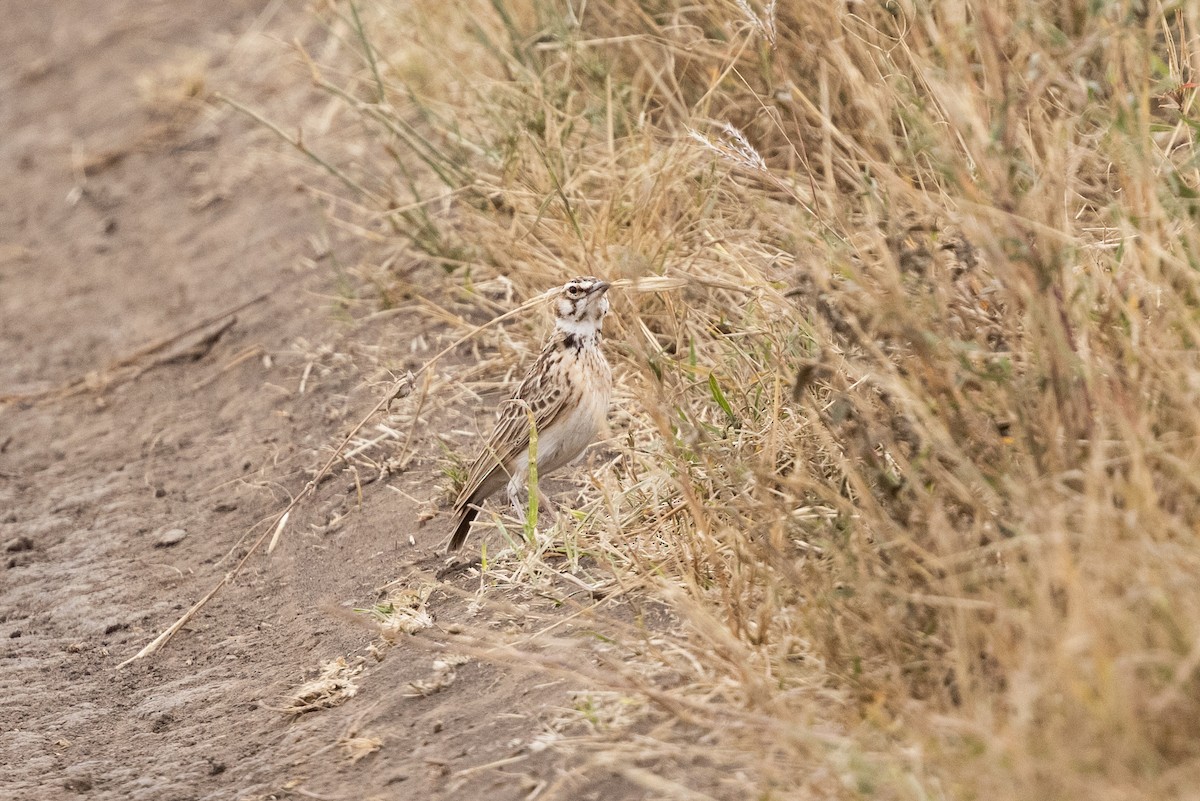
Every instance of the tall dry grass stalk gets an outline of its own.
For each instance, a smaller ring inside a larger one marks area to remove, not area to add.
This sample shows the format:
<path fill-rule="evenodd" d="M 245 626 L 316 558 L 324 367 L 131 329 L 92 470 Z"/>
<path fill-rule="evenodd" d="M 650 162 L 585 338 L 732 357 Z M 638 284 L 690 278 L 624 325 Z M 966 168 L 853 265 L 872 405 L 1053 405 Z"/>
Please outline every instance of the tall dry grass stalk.
<path fill-rule="evenodd" d="M 353 218 L 411 256 L 443 266 L 447 288 L 504 276 L 522 299 L 576 274 L 686 277 L 683 290 L 616 296 L 609 343 L 620 386 L 611 446 L 618 454 L 579 536 L 580 548 L 607 557 L 617 571 L 649 577 L 691 630 L 673 692 L 690 725 L 720 730 L 692 748 L 667 786 L 631 766 L 626 777 L 663 790 L 703 779 L 702 764 L 737 767 L 721 790 L 732 797 L 1033 798 L 1163 798 L 1200 788 L 1200 245 L 1195 77 L 1200 73 L 1200 5 L 1187 2 L 770 2 L 756 0 L 400 3 L 367 0 L 327 7 L 327 19 L 362 60 L 355 74 L 314 73 L 363 123 L 353 136 L 381 156 L 358 165 L 366 208 Z"/>

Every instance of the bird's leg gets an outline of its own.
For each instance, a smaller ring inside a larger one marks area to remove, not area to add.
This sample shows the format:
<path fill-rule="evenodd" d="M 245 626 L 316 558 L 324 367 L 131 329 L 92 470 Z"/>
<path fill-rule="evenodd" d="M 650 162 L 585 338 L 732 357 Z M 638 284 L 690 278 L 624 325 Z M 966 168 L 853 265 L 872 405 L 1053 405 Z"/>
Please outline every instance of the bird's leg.
<path fill-rule="evenodd" d="M 514 476 L 508 483 L 506 492 L 508 500 L 512 507 L 514 514 L 523 525 L 526 521 L 526 515 L 525 504 L 522 497 L 522 490 L 526 488 L 525 482 L 521 476 Z"/>
<path fill-rule="evenodd" d="M 537 491 L 539 502 L 539 512 L 548 512 L 552 520 L 557 521 L 559 514 L 559 510 L 558 505 L 553 502 L 539 487 Z"/>

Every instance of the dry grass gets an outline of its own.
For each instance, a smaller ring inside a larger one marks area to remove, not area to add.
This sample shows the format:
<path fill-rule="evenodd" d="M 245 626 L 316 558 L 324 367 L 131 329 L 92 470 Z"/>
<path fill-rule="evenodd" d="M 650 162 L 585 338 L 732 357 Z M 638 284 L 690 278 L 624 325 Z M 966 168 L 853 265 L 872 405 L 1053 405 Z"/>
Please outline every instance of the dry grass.
<path fill-rule="evenodd" d="M 318 676 L 300 685 L 290 693 L 284 711 L 297 715 L 312 711 L 329 708 L 340 705 L 357 693 L 358 687 L 354 680 L 357 675 L 363 671 L 361 665 L 352 666 L 342 657 L 322 663 Z"/>
<path fill-rule="evenodd" d="M 1196 109 L 1200 7 L 1189 3 L 911 3 L 739 2 L 437 3 L 333 5 L 321 11 L 362 68 L 313 74 L 345 106 L 346 134 L 367 157 L 338 171 L 350 194 L 336 207 L 344 223 L 393 248 L 385 301 L 440 282 L 483 320 L 573 275 L 685 277 L 679 291 L 616 294 L 609 343 L 620 386 L 600 489 L 569 524 L 575 549 L 605 559 L 620 579 L 646 581 L 688 626 L 687 637 L 648 653 L 676 671 L 669 689 L 647 677 L 639 689 L 669 716 L 625 745 L 593 743 L 597 771 L 614 766 L 658 797 L 856 798 L 1163 798 L 1200 786 L 1200 417 Z M 526 360 L 541 328 L 517 324 L 484 340 Z"/>

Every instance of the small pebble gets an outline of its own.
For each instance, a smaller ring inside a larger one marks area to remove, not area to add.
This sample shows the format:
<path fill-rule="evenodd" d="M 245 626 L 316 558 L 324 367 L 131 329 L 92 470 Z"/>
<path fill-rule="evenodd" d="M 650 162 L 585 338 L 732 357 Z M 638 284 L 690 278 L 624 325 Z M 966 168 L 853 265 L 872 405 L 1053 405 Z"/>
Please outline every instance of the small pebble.
<path fill-rule="evenodd" d="M 186 530 L 179 528 L 175 528 L 164 531 L 158 538 L 154 546 L 159 547 L 169 547 L 177 544 L 185 538 L 187 534 Z"/>
<path fill-rule="evenodd" d="M 33 542 L 28 536 L 18 536 L 5 542 L 4 549 L 7 552 L 19 552 L 33 549 Z"/>
<path fill-rule="evenodd" d="M 93 789 L 93 782 L 89 777 L 83 776 L 71 778 L 64 781 L 63 786 L 67 789 L 77 793 L 86 793 Z"/>

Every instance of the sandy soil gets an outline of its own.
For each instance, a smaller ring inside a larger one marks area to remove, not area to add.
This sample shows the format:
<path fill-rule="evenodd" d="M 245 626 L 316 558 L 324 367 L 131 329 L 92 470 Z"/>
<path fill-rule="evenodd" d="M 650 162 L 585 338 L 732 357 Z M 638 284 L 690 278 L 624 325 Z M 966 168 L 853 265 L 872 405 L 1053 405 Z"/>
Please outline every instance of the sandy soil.
<path fill-rule="evenodd" d="M 416 439 L 408 471 L 358 490 L 344 473 L 297 513 L 279 550 L 258 557 L 159 654 L 117 668 L 213 586 L 247 548 L 246 531 L 280 510 L 323 460 L 323 452 L 373 404 L 381 388 L 367 374 L 378 363 L 403 366 L 414 329 L 436 340 L 437 330 L 395 315 L 354 322 L 338 308 L 331 261 L 353 261 L 358 246 L 330 235 L 310 194 L 297 189 L 314 174 L 255 125 L 217 103 L 195 104 L 188 95 L 222 91 L 286 120 L 318 115 L 324 101 L 311 95 L 282 42 L 321 35 L 297 4 L 241 0 L 217 3 L 68 0 L 42 4 L 2 0 L 0 31 L 0 372 L 0 658 L 0 797 L 11 799 L 390 798 L 569 797 L 639 798 L 643 794 L 617 779 L 571 785 L 560 749 L 538 747 L 571 703 L 568 682 L 476 658 L 454 669 L 455 682 L 424 696 L 409 684 L 430 688 L 442 644 L 456 623 L 517 631 L 541 626 L 554 605 L 546 601 L 480 614 L 465 595 L 479 579 L 466 570 L 435 584 L 429 600 L 436 624 L 390 648 L 372 649 L 379 635 L 348 608 L 371 605 L 388 582 L 439 566 L 444 521 L 416 524 L 436 499 L 436 421 Z M 339 707 L 298 716 L 282 711 L 295 688 L 339 656 L 360 669 L 357 694 Z"/>

